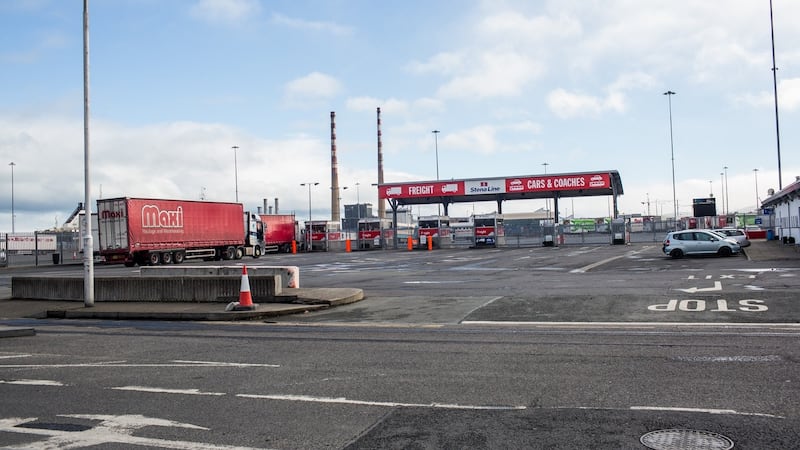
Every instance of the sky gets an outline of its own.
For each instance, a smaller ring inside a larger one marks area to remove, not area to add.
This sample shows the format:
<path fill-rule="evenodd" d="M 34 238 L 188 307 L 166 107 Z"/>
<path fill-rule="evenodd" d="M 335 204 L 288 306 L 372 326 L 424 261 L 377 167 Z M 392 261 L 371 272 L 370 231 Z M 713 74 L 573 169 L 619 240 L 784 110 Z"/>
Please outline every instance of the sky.
<path fill-rule="evenodd" d="M 279 198 L 279 213 L 291 213 L 320 220 L 331 217 L 331 112 L 335 112 L 339 182 L 341 203 L 371 202 L 377 211 L 377 108 L 381 108 L 384 182 L 423 181 L 439 179 L 463 179 L 618 170 L 625 193 L 619 197 L 619 213 L 673 216 L 673 166 L 679 215 L 690 215 L 692 198 L 717 197 L 718 210 L 751 211 L 779 185 L 779 160 L 783 188 L 800 176 L 800 28 L 791 20 L 800 17 L 800 1 L 772 0 L 779 118 L 776 123 L 769 1 L 765 0 L 539 0 L 457 0 L 386 2 L 355 0 L 89 0 L 89 186 L 92 198 L 141 197 L 240 201 L 250 210 Z M 2 0 L 0 8 L 0 166 L 0 232 L 12 231 L 12 190 L 16 232 L 59 227 L 85 195 L 83 8 L 82 0 Z M 610 214 L 607 196 L 560 201 L 561 216 L 602 217 Z M 498 205 L 492 202 L 452 205 L 450 216 L 494 212 Z M 545 207 L 545 200 L 505 201 L 502 212 L 530 212 Z M 413 214 L 436 214 L 436 205 L 413 206 Z M 776 126 L 780 129 L 780 161 Z M 300 183 L 320 183 L 310 189 Z"/>

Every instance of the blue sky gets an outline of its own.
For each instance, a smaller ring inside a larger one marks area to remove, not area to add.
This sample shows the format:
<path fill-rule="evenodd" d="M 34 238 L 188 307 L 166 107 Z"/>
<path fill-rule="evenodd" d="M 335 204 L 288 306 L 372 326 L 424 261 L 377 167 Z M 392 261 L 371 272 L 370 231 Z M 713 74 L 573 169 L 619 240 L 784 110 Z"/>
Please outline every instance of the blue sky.
<path fill-rule="evenodd" d="M 138 196 L 234 201 L 236 189 L 233 146 L 237 146 L 238 198 L 250 209 L 279 197 L 281 210 L 308 217 L 308 192 L 300 182 L 320 182 L 312 191 L 312 217 L 330 217 L 330 111 L 336 111 L 338 166 L 342 203 L 377 202 L 376 107 L 382 110 L 385 181 L 435 180 L 436 176 L 435 140 L 431 130 L 438 129 L 439 178 L 471 178 L 618 170 L 625 190 L 619 204 L 622 213 L 646 213 L 671 215 L 673 201 L 668 100 L 662 93 L 671 89 L 677 197 L 681 214 L 689 214 L 692 198 L 723 195 L 723 167 L 727 166 L 727 196 L 730 211 L 752 210 L 769 188 L 778 188 L 777 158 L 768 0 L 692 0 L 416 1 L 90 0 L 91 189 L 95 197 Z M 0 162 L 14 162 L 16 231 L 48 228 L 61 223 L 84 196 L 83 147 L 82 0 L 4 0 L 0 8 Z M 790 19 L 800 17 L 800 1 L 773 0 L 784 187 L 800 175 L 800 31 Z M 608 215 L 607 198 L 581 199 L 561 203 L 563 215 L 592 217 Z M 11 166 L 0 179 L 0 231 L 11 229 Z M 495 211 L 495 203 L 458 205 L 450 210 L 453 216 Z M 503 212 L 523 212 L 545 207 L 543 201 L 506 202 Z M 414 213 L 433 214 L 437 206 L 422 207 Z"/>

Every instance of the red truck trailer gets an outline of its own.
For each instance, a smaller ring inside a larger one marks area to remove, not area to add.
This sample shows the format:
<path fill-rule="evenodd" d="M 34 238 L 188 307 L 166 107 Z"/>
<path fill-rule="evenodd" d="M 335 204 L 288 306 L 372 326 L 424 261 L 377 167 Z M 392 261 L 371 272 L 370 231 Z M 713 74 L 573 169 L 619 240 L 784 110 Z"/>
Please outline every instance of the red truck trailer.
<path fill-rule="evenodd" d="M 245 255 L 260 257 L 264 248 L 264 229 L 259 216 L 244 211 L 242 204 L 185 200 L 126 198 L 101 199 L 97 201 L 99 253 L 108 263 L 121 262 L 127 266 L 181 263 L 186 259 L 201 258 L 206 260 L 239 259 Z"/>
<path fill-rule="evenodd" d="M 260 218 L 264 225 L 264 252 L 290 252 L 292 248 L 292 242 L 297 240 L 298 230 L 298 225 L 294 214 L 261 214 Z"/>

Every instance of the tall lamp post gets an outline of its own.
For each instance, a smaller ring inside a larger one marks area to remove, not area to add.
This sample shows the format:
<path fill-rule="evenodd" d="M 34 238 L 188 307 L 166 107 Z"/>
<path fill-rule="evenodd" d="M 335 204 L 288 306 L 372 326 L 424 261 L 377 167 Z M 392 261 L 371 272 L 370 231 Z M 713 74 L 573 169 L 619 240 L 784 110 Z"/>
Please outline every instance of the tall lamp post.
<path fill-rule="evenodd" d="M 729 200 L 728 177 L 727 174 L 728 168 L 729 167 L 725 166 L 723 167 L 724 171 L 724 178 L 725 192 L 726 216 L 729 212 L 730 207 Z"/>
<path fill-rule="evenodd" d="M 673 200 L 674 210 L 674 215 L 675 225 L 677 226 L 678 215 L 677 198 L 676 194 L 675 173 L 674 148 L 673 133 L 673 126 L 671 104 L 671 96 L 675 95 L 676 93 L 670 90 L 662 94 L 668 96 L 669 114 L 670 136 L 671 159 L 672 169 Z"/>
<path fill-rule="evenodd" d="M 549 216 L 550 212 L 549 207 L 549 198 L 546 198 L 546 219 L 550 220 L 549 219 L 550 217 Z M 546 162 L 542 163 L 542 164 L 544 168 L 544 173 L 546 176 L 547 172 L 547 166 L 550 164 Z"/>
<path fill-rule="evenodd" d="M 239 147 L 234 145 L 234 146 L 230 147 L 232 148 L 234 152 L 235 174 L 235 200 L 238 204 L 239 201 L 238 196 L 238 170 L 237 155 L 237 151 Z"/>
<path fill-rule="evenodd" d="M 441 131 L 437 129 L 436 130 L 432 130 L 433 135 L 434 133 L 435 141 L 435 154 L 436 162 L 435 160 L 436 168 L 436 176 L 437 182 L 439 179 L 439 168 L 438 145 L 438 135 Z M 438 215 L 441 216 L 441 205 L 437 203 L 437 207 Z"/>
<path fill-rule="evenodd" d="M 360 202 L 360 195 L 359 191 L 360 182 L 355 183 L 357 195 L 357 220 L 360 221 L 361 216 L 360 211 L 361 213 Z M 356 230 L 358 226 L 359 225 L 356 225 Z"/>
<path fill-rule="evenodd" d="M 726 215 L 725 208 L 725 192 L 724 177 L 724 173 L 720 172 L 721 181 L 721 185 L 720 183 L 721 189 L 721 193 L 720 198 L 722 202 L 722 207 L 721 212 Z"/>
<path fill-rule="evenodd" d="M 772 56 L 773 68 L 772 66 L 773 78 L 774 97 L 775 111 L 776 134 L 777 150 L 779 191 L 782 189 L 781 161 L 780 142 L 779 119 L 778 97 L 777 88 L 777 71 L 775 55 L 774 33 L 773 16 L 772 0 L 770 0 L 770 15 Z"/>
<path fill-rule="evenodd" d="M 15 217 L 14 194 L 14 166 L 17 165 L 13 162 L 10 162 L 9 165 L 11 168 L 11 217 L 12 229 L 11 227 L 12 235 L 15 231 Z"/>
<path fill-rule="evenodd" d="M 299 185 L 308 187 L 308 194 L 309 216 L 308 229 L 306 235 L 306 251 L 311 251 L 311 217 L 312 203 L 311 190 L 312 186 L 316 186 L 319 185 L 319 182 L 306 182 Z"/>
<path fill-rule="evenodd" d="M 755 208 L 756 212 L 758 211 L 760 206 L 759 202 L 758 187 L 758 179 L 757 175 L 759 170 L 760 169 L 756 168 L 752 170 L 754 171 L 755 184 L 756 202 L 756 206 Z"/>
<path fill-rule="evenodd" d="M 436 162 L 435 160 L 436 168 L 436 176 L 437 182 L 439 179 L 439 167 L 438 146 L 438 134 L 441 132 L 438 129 L 431 132 L 434 134 L 435 140 L 435 154 Z"/>

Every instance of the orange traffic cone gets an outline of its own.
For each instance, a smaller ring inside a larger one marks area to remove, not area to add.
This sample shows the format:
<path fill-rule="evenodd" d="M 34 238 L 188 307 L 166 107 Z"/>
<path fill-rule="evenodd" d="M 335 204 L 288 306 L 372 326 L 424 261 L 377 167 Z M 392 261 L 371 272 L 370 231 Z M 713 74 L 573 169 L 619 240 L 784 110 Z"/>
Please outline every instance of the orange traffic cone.
<path fill-rule="evenodd" d="M 239 300 L 238 304 L 234 308 L 234 310 L 250 310 L 255 309 L 255 305 L 253 303 L 251 294 L 250 289 L 248 276 L 246 266 L 243 265 Z"/>

